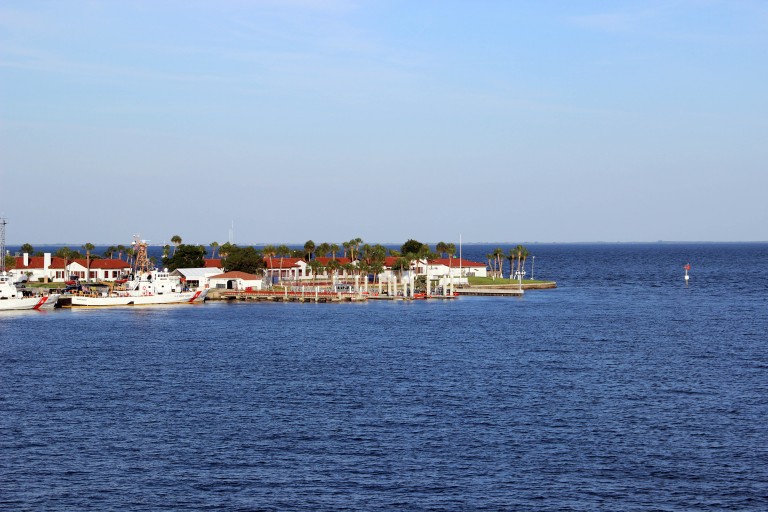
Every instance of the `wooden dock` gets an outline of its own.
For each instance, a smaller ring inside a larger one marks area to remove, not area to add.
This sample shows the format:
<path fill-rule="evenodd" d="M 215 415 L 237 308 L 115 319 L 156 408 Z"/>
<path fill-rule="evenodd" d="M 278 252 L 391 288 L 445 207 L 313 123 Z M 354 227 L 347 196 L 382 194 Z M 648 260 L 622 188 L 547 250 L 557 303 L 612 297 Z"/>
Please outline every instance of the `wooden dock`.
<path fill-rule="evenodd" d="M 407 297 L 400 295 L 391 295 L 374 293 L 359 293 L 320 291 L 293 291 L 267 290 L 261 291 L 210 289 L 206 300 L 235 301 L 243 301 L 256 302 L 260 301 L 273 302 L 323 303 L 354 302 L 363 302 L 369 300 L 388 300 L 392 301 L 438 299 L 454 299 L 458 296 L 451 296 L 433 295 L 429 297 L 418 295 L 414 297 Z"/>

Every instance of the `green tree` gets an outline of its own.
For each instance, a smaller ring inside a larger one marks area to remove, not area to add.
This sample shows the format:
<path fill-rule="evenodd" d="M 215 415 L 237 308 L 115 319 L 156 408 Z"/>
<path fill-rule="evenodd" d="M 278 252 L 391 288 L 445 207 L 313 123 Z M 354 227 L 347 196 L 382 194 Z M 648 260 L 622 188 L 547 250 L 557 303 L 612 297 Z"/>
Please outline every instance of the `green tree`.
<path fill-rule="evenodd" d="M 404 271 L 410 269 L 411 258 L 407 256 L 401 256 L 396 259 L 391 268 L 398 271 L 400 279 L 402 280 Z"/>
<path fill-rule="evenodd" d="M 91 252 L 95 247 L 93 244 L 88 242 L 81 247 L 86 251 L 86 282 L 90 282 L 90 273 L 91 275 L 90 266 Z"/>
<path fill-rule="evenodd" d="M 181 236 L 177 235 L 173 235 L 171 238 L 171 241 L 174 246 L 174 250 L 173 254 L 175 255 L 175 253 L 178 247 L 182 244 L 182 240 Z M 185 267 L 181 267 L 179 268 L 183 268 Z"/>
<path fill-rule="evenodd" d="M 335 282 L 335 277 L 338 272 L 342 268 L 342 264 L 336 259 L 330 259 L 326 265 L 326 269 L 327 269 L 332 282 Z"/>
<path fill-rule="evenodd" d="M 410 239 L 404 243 L 401 247 L 401 253 L 404 254 L 410 253 L 414 254 L 418 254 L 422 248 L 423 244 L 414 239 Z"/>
<path fill-rule="evenodd" d="M 205 248 L 197 245 L 191 245 L 179 244 L 175 249 L 173 255 L 169 258 L 163 258 L 163 266 L 172 271 L 178 268 L 200 268 L 204 266 Z"/>
<path fill-rule="evenodd" d="M 291 249 L 287 245 L 281 244 L 275 249 L 276 255 L 280 257 L 280 277 L 282 280 L 282 272 L 284 260 L 285 257 L 290 257 Z"/>
<path fill-rule="evenodd" d="M 336 258 L 336 253 L 340 252 L 338 251 L 340 250 L 338 245 L 334 243 L 330 245 L 329 250 L 331 252 L 333 260 L 334 259 Z M 326 251 L 326 255 L 327 253 L 329 251 Z"/>
<path fill-rule="evenodd" d="M 523 245 L 523 250 L 522 250 L 521 255 L 522 261 L 521 266 L 523 273 L 525 270 L 525 263 L 527 259 L 530 255 L 529 251 Z"/>
<path fill-rule="evenodd" d="M 8 254 L 4 256 L 5 268 L 8 270 L 14 269 L 16 265 L 16 258 L 13 256 Z"/>
<path fill-rule="evenodd" d="M 502 263 L 504 256 L 503 248 L 498 247 L 493 250 L 495 269 L 496 277 L 502 277 Z"/>
<path fill-rule="evenodd" d="M 304 254 L 307 259 L 307 261 L 311 260 L 315 250 L 315 243 L 311 239 L 304 243 Z"/>
<path fill-rule="evenodd" d="M 222 258 L 226 258 L 231 251 L 236 245 L 227 242 L 223 244 L 222 244 L 219 249 L 219 256 Z"/>
<path fill-rule="evenodd" d="M 307 265 L 310 269 L 312 273 L 313 281 L 314 282 L 316 282 L 316 278 L 319 273 L 321 273 L 321 268 L 322 270 L 323 266 L 320 261 L 316 260 L 318 259 L 314 259 L 310 261 L 309 261 Z"/>
<path fill-rule="evenodd" d="M 216 258 L 216 250 L 218 249 L 219 245 L 219 243 L 215 241 L 210 243 L 211 251 L 211 258 Z"/>
<path fill-rule="evenodd" d="M 445 257 L 445 255 L 447 252 L 447 245 L 445 242 L 441 241 L 436 244 L 436 251 L 441 257 Z"/>
<path fill-rule="evenodd" d="M 113 259 L 114 255 L 117 250 L 115 246 L 109 246 L 104 252 L 104 256 L 107 258 Z"/>
<path fill-rule="evenodd" d="M 32 245 L 28 243 L 24 243 L 21 247 L 20 249 L 22 253 L 34 254 L 34 249 Z"/>
<path fill-rule="evenodd" d="M 255 274 L 261 274 L 266 266 L 263 253 L 250 246 L 241 248 L 236 246 L 232 246 L 223 262 L 225 270 L 230 271 L 240 271 Z"/>
<path fill-rule="evenodd" d="M 329 244 L 324 242 L 317 246 L 316 251 L 316 257 L 326 257 L 330 251 L 331 247 Z"/>
<path fill-rule="evenodd" d="M 122 259 L 122 256 L 125 251 L 126 251 L 126 247 L 124 245 L 120 244 L 121 245 L 117 245 L 116 249 L 118 254 L 118 259 Z"/>

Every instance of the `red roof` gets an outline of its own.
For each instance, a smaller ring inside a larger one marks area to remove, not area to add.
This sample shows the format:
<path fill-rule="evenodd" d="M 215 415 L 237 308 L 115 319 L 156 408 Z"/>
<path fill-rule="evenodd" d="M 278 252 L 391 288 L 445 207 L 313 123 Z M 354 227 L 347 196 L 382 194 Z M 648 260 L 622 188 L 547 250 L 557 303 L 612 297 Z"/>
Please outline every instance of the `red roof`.
<path fill-rule="evenodd" d="M 241 279 L 250 281 L 263 279 L 259 276 L 247 273 L 240 271 L 231 271 L 209 277 L 209 279 Z"/>
<path fill-rule="evenodd" d="M 208 259 L 204 259 L 204 267 L 207 268 L 221 268 L 222 266 L 222 259 L 220 258 L 212 258 Z"/>
<path fill-rule="evenodd" d="M 285 269 L 290 268 L 297 265 L 299 262 L 303 262 L 304 260 L 300 258 L 287 258 L 274 257 L 270 258 L 264 258 L 265 263 L 266 261 L 267 268 L 274 269 L 278 269 L 282 268 Z"/>
<path fill-rule="evenodd" d="M 23 266 L 23 256 L 16 257 L 16 262 L 15 269 L 44 269 L 44 257 L 40 256 L 30 256 L 28 259 L 28 266 Z M 64 269 L 66 262 L 65 258 L 55 257 L 51 257 L 51 263 L 48 268 L 51 269 Z"/>
<path fill-rule="evenodd" d="M 443 265 L 449 267 L 460 267 L 464 268 L 475 267 L 479 267 L 486 268 L 486 264 L 477 262 L 470 261 L 465 259 L 455 258 L 450 259 L 448 258 L 441 258 L 439 259 L 429 260 L 429 265 Z"/>
<path fill-rule="evenodd" d="M 387 267 L 392 267 L 399 258 L 399 257 L 390 256 L 386 256 L 384 262 L 384 266 Z"/>
<path fill-rule="evenodd" d="M 127 262 L 120 259 L 113 259 L 101 258 L 99 259 L 91 259 L 90 261 L 91 269 L 127 269 L 131 267 Z M 85 267 L 88 260 L 84 259 L 78 259 L 74 261 Z"/>

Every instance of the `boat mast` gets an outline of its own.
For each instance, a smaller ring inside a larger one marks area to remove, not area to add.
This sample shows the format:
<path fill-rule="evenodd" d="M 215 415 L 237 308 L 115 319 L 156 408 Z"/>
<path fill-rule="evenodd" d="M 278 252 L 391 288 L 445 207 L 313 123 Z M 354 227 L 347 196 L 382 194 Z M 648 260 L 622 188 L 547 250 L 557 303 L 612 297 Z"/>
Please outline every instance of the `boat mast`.
<path fill-rule="evenodd" d="M 6 269 L 5 263 L 6 253 L 6 246 L 5 242 L 6 226 L 7 223 L 5 218 L 0 217 L 0 274 L 4 273 Z"/>
<path fill-rule="evenodd" d="M 139 239 L 139 236 L 134 236 L 134 240 L 132 244 L 134 247 L 136 252 L 136 256 L 134 268 L 134 275 L 137 279 L 142 275 L 151 271 L 147 251 L 148 241 Z"/>

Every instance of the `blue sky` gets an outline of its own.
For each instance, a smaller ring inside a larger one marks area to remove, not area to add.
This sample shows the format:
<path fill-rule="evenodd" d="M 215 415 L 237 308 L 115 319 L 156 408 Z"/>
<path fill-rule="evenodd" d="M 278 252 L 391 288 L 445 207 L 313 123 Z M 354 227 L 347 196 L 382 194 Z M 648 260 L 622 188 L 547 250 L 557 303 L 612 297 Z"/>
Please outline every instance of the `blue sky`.
<path fill-rule="evenodd" d="M 225 242 L 233 220 L 236 243 L 366 240 L 370 242 L 433 241 L 506 242 L 766 240 L 768 173 L 768 4 L 761 1 L 579 1 L 283 1 L 5 2 L 0 7 L 0 213 L 8 218 L 8 243 L 119 243 L 137 233 L 159 244 L 177 233 L 188 243 Z"/>

